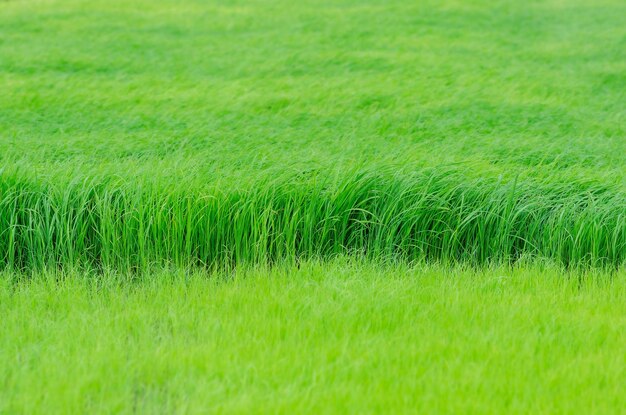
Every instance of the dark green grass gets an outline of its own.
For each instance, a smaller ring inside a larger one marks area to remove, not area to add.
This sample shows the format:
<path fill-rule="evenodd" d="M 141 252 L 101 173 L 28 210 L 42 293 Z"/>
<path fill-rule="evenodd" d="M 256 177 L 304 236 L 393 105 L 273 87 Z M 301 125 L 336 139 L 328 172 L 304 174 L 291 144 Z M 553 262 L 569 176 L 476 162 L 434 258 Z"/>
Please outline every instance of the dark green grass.
<path fill-rule="evenodd" d="M 53 185 L 24 180 L 23 174 L 4 175 L 0 183 L 0 261 L 3 266 L 16 270 L 43 269 L 59 267 L 113 268 L 146 270 L 153 266 L 170 265 L 200 267 L 323 258 L 349 253 L 377 260 L 465 262 L 481 266 L 495 262 L 506 263 L 533 258 L 548 259 L 565 266 L 594 266 L 616 268 L 626 261 L 626 219 L 623 194 L 609 192 L 601 187 L 580 189 L 575 186 L 551 183 L 499 182 L 485 179 L 463 182 L 463 175 L 454 170 L 437 169 L 399 177 L 388 172 L 350 173 L 336 182 L 317 178 L 261 182 L 248 190 L 196 189 L 188 186 L 161 188 L 130 183 L 108 183 L 104 178 Z"/>

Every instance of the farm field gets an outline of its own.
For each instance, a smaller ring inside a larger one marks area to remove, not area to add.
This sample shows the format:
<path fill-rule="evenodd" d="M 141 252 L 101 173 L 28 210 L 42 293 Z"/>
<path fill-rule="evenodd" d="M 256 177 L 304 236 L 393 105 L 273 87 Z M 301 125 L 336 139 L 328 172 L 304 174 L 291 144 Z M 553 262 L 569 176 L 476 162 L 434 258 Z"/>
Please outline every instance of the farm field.
<path fill-rule="evenodd" d="M 386 2 L 290 3 L 133 2 L 15 1 L 2 3 L 0 52 L 3 87 L 0 109 L 2 171 L 0 209 L 2 259 L 10 268 L 37 269 L 58 265 L 141 268 L 154 263 L 175 263 L 182 266 L 268 261 L 359 252 L 372 257 L 479 262 L 508 261 L 527 256 L 549 258 L 568 266 L 583 264 L 616 267 L 626 259 L 624 75 L 626 25 L 623 3 L 545 2 L 390 3 Z"/>
<path fill-rule="evenodd" d="M 626 262 L 626 3 L 620 0 L 444 1 L 122 0 L 9 0 L 0 4 L 0 413 L 301 413 L 502 412 L 611 413 L 625 407 L 619 388 L 626 378 L 624 339 L 624 266 Z"/>
<path fill-rule="evenodd" d="M 433 266 L 381 267 L 338 259 L 330 262 L 309 262 L 298 268 L 250 269 L 233 274 L 215 276 L 160 273 L 134 281 L 111 275 L 97 279 L 80 275 L 39 274 L 19 283 L 6 276 L 0 280 L 0 311 L 3 317 L 0 335 L 0 413 L 288 413 L 619 413 L 626 403 L 622 388 L 626 370 L 626 275 L 587 274 L 585 278 L 551 269 L 532 268 L 475 270 Z"/>
<path fill-rule="evenodd" d="M 356 252 L 372 257 L 478 262 L 508 261 L 527 256 L 549 258 L 566 265 L 619 266 L 626 258 L 624 76 L 626 23 L 623 2 L 571 2 L 429 2 L 410 4 L 403 2 L 164 2 L 11 1 L 0 4 L 0 65 L 3 87 L 0 103 L 0 214 L 2 262 L 12 269 L 39 269 L 64 265 L 115 268 L 144 268 L 149 264 L 207 265 L 318 257 Z"/>

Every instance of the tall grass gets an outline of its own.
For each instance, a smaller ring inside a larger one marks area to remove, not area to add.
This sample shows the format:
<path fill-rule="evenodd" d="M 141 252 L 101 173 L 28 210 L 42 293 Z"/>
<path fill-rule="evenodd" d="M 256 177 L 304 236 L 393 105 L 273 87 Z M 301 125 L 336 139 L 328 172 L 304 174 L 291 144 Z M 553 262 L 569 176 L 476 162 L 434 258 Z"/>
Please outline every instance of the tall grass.
<path fill-rule="evenodd" d="M 396 177 L 389 172 L 353 172 L 338 180 L 314 178 L 260 180 L 246 188 L 196 188 L 168 183 L 117 182 L 104 178 L 56 183 L 49 183 L 16 173 L 0 174 L 0 267 L 19 270 L 72 267 L 143 269 L 156 265 L 168 265 L 201 267 L 254 263 L 271 263 L 278 260 L 297 261 L 310 257 L 324 258 L 347 253 L 374 259 L 391 259 L 404 261 L 427 260 L 481 264 L 516 261 L 522 258 L 547 258 L 566 266 L 618 267 L 626 261 L 626 198 L 622 193 L 599 187 L 560 183 L 538 183 L 527 180 L 468 179 L 459 170 L 439 168 Z"/>

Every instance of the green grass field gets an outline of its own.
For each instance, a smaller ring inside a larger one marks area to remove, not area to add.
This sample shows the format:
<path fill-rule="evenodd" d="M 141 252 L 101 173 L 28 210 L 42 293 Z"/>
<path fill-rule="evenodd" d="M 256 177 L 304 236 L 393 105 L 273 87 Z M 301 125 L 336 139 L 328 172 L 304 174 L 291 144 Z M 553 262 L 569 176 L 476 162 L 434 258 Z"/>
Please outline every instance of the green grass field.
<path fill-rule="evenodd" d="M 617 413 L 625 406 L 619 388 L 626 378 L 623 307 L 626 257 L 626 2 L 619 0 L 484 1 L 480 0 L 407 1 L 391 0 L 286 1 L 140 0 L 0 0 L 0 371 L 0 413 L 266 413 L 533 412 L 556 413 Z"/>
<path fill-rule="evenodd" d="M 623 385 L 626 374 L 626 274 L 611 276 L 594 273 L 582 277 L 551 270 L 494 268 L 479 271 L 428 266 L 388 268 L 337 260 L 305 264 L 298 269 L 290 267 L 250 270 L 208 278 L 203 274 L 159 273 L 137 281 L 109 274 L 101 279 L 76 275 L 41 274 L 22 282 L 5 275 L 0 286 L 0 312 L 3 317 L 0 335 L 0 413 L 499 413 L 619 413 L 626 404 Z"/>

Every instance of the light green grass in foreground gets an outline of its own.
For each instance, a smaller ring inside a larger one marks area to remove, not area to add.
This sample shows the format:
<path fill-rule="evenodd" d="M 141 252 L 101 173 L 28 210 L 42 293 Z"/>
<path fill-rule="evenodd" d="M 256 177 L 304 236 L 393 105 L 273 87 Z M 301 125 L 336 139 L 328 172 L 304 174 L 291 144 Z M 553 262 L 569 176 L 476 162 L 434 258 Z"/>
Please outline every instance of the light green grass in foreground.
<path fill-rule="evenodd" d="M 619 413 L 626 405 L 622 387 L 626 374 L 626 278 L 625 274 L 574 276 L 555 269 L 522 268 L 475 271 L 437 267 L 381 267 L 337 261 L 330 263 L 306 263 L 299 269 L 279 266 L 271 270 L 249 270 L 223 276 L 155 274 L 136 282 L 110 276 L 97 278 L 78 275 L 36 275 L 18 282 L 15 275 L 3 275 L 0 280 L 0 413 L 363 413 Z"/>

